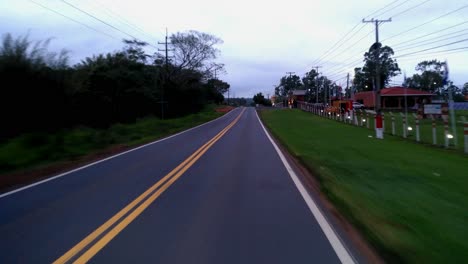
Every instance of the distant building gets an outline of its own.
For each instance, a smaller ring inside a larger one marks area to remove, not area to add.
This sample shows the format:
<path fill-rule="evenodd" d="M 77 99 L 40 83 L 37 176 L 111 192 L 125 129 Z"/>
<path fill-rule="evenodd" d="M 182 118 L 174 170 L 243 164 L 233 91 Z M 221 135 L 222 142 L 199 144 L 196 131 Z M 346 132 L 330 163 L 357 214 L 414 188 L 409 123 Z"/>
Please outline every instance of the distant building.
<path fill-rule="evenodd" d="M 289 100 L 293 105 L 296 102 L 305 102 L 305 96 L 307 91 L 305 90 L 294 90 L 291 92 L 289 92 Z"/>
<path fill-rule="evenodd" d="M 405 106 L 405 96 L 406 98 L 406 106 L 410 108 L 420 104 L 426 103 L 430 103 L 432 99 L 433 95 L 432 93 L 409 88 L 399 87 L 389 87 L 381 90 L 381 105 L 382 109 L 403 109 Z M 354 100 L 361 103 L 365 105 L 366 108 L 371 108 L 375 107 L 375 91 L 368 91 L 366 92 L 359 92 L 354 95 Z"/>

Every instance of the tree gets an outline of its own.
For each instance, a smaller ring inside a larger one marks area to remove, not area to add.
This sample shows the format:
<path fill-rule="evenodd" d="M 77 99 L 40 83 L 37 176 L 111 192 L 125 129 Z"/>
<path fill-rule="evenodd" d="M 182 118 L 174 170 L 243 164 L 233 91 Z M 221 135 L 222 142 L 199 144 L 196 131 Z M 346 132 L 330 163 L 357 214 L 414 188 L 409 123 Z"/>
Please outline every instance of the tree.
<path fill-rule="evenodd" d="M 221 80 L 217 79 L 209 79 L 205 85 L 206 90 L 207 94 L 207 98 L 209 101 L 213 101 L 218 104 L 224 101 L 224 97 L 223 94 L 227 92 L 229 90 L 230 86 L 229 84 Z"/>
<path fill-rule="evenodd" d="M 0 117 L 2 121 L 2 128 L 0 132 L 0 138 L 7 138 L 21 133 L 41 130 L 52 131 L 58 127 L 69 125 L 69 120 L 63 118 L 68 112 L 67 92 L 70 88 L 70 69 L 67 64 L 68 58 L 67 53 L 64 49 L 58 53 L 47 50 L 50 40 L 33 42 L 28 39 L 28 35 L 15 37 L 10 34 L 4 34 L 0 46 L 0 79 L 2 83 L 0 87 Z"/>
<path fill-rule="evenodd" d="M 464 84 L 462 90 L 462 94 L 466 96 L 468 96 L 468 82 Z"/>
<path fill-rule="evenodd" d="M 295 75 L 292 75 L 288 76 L 283 76 L 280 80 L 280 84 L 279 86 L 275 88 L 275 94 L 278 96 L 287 96 L 289 92 L 294 90 L 297 89 L 303 89 L 303 85 L 299 76 Z"/>
<path fill-rule="evenodd" d="M 271 106 L 271 101 L 265 98 L 263 94 L 261 93 L 257 93 L 259 94 L 254 95 L 253 100 L 255 104 L 263 105 L 267 106 Z"/>
<path fill-rule="evenodd" d="M 306 95 L 306 99 L 308 102 L 312 102 L 316 100 L 316 96 L 319 91 L 318 92 L 317 86 L 318 82 L 319 74 L 315 69 L 312 69 L 312 70 L 306 73 L 302 80 L 304 87 L 307 90 Z"/>
<path fill-rule="evenodd" d="M 355 87 L 356 92 L 368 91 L 372 91 L 373 87 L 373 77 L 370 72 L 365 72 L 364 73 L 363 68 L 355 68 L 354 71 L 353 87 Z"/>
<path fill-rule="evenodd" d="M 416 68 L 414 69 L 422 73 L 418 74 L 418 72 L 411 77 L 405 80 L 408 85 L 408 87 L 426 91 L 433 93 L 437 93 L 440 95 L 442 91 L 440 90 L 443 85 L 443 70 L 442 70 L 446 63 L 435 60 L 430 61 L 423 61 L 417 64 Z"/>
<path fill-rule="evenodd" d="M 374 79 L 377 75 L 377 62 L 379 66 L 380 87 L 382 88 L 386 86 L 391 78 L 398 75 L 401 71 L 395 59 L 391 58 L 394 54 L 393 49 L 388 46 L 382 47 L 382 43 L 375 43 L 370 47 L 369 51 L 364 54 L 364 60 L 365 64 L 361 70 L 363 74 L 358 77 L 363 79 L 358 81 L 358 83 L 362 90 L 363 84 L 366 85 L 372 90 L 374 90 Z"/>
<path fill-rule="evenodd" d="M 224 65 L 214 62 L 220 51 L 215 46 L 224 42 L 221 39 L 213 35 L 193 30 L 186 32 L 173 34 L 170 38 L 172 45 L 174 58 L 172 63 L 174 64 L 176 69 L 183 70 L 181 69 L 193 70 L 201 72 L 204 76 L 207 75 L 211 77 L 212 70 L 216 69 L 222 71 Z"/>

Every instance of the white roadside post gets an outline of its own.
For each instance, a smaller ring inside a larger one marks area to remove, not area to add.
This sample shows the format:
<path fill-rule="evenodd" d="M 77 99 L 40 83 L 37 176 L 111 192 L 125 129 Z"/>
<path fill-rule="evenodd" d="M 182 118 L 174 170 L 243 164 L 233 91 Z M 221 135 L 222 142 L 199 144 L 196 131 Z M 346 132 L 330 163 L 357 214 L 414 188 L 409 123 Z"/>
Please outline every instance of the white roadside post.
<path fill-rule="evenodd" d="M 468 154 L 468 123 L 465 117 L 463 116 L 462 115 L 461 120 L 462 121 L 464 128 L 464 150 L 465 154 Z"/>
<path fill-rule="evenodd" d="M 390 112 L 391 117 L 392 131 L 392 135 L 395 135 L 395 118 L 392 112 Z"/>
<path fill-rule="evenodd" d="M 357 110 L 353 110 L 354 125 L 355 124 L 357 126 L 359 126 L 358 116 L 357 114 Z"/>
<path fill-rule="evenodd" d="M 418 115 L 417 115 L 413 113 L 413 117 L 415 118 L 416 134 L 416 141 L 419 142 L 420 142 L 420 136 L 419 123 L 420 121 Z"/>
<path fill-rule="evenodd" d="M 366 125 L 368 129 L 370 128 L 369 121 L 369 114 L 370 113 L 366 112 Z"/>
<path fill-rule="evenodd" d="M 382 113 L 382 130 L 384 134 L 385 132 L 385 115 L 386 114 Z"/>
<path fill-rule="evenodd" d="M 448 148 L 449 146 L 449 128 L 448 119 L 448 115 L 443 115 L 444 131 L 445 143 L 445 147 Z"/>
<path fill-rule="evenodd" d="M 436 126 L 436 120 L 434 116 L 433 115 L 431 116 L 432 120 L 432 131 L 433 145 L 437 145 L 437 141 Z"/>
<path fill-rule="evenodd" d="M 406 138 L 407 136 L 407 131 L 406 116 L 402 113 L 399 114 L 402 116 L 403 124 L 403 137 Z"/>
<path fill-rule="evenodd" d="M 464 150 L 465 154 L 468 154 L 468 122 L 465 121 L 464 124 Z"/>

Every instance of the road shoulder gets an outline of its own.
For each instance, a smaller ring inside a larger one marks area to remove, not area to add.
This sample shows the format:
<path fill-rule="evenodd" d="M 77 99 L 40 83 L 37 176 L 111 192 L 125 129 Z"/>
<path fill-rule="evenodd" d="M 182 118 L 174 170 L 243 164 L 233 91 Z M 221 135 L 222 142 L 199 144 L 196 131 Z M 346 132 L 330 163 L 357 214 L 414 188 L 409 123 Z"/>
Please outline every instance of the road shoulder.
<path fill-rule="evenodd" d="M 259 119 L 268 134 L 278 147 L 306 190 L 337 235 L 346 248 L 351 252 L 353 258 L 359 263 L 385 263 L 385 261 L 379 256 L 374 248 L 370 245 L 368 243 L 360 233 L 337 209 L 322 191 L 318 179 L 303 164 L 300 159 L 292 155 L 283 144 L 279 141 L 265 124 L 258 113 L 257 114 Z"/>

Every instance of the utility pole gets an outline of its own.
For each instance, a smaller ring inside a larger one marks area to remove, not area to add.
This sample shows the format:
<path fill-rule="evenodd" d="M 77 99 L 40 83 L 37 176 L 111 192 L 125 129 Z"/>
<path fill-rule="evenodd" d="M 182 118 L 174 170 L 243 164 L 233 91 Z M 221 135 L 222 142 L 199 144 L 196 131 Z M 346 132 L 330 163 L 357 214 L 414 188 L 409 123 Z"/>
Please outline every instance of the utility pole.
<path fill-rule="evenodd" d="M 349 89 L 349 79 L 350 75 L 351 74 L 347 73 L 347 80 L 346 91 L 348 91 L 351 98 L 351 91 Z"/>
<path fill-rule="evenodd" d="M 169 76 L 169 59 L 168 52 L 170 51 L 174 51 L 174 49 L 168 49 L 168 45 L 172 43 L 169 43 L 168 40 L 168 30 L 166 27 L 166 31 L 165 42 L 158 42 L 159 45 L 165 45 L 165 49 L 158 49 L 158 51 L 164 51 L 165 53 L 165 71 L 166 71 L 163 84 L 161 87 L 161 119 L 164 119 L 164 103 L 165 105 L 164 96 L 164 85 L 168 82 L 166 82 Z"/>
<path fill-rule="evenodd" d="M 379 23 L 392 22 L 391 18 L 386 20 L 381 20 L 375 19 L 367 20 L 363 19 L 362 22 L 365 23 L 375 23 L 376 43 L 375 41 L 376 47 L 376 55 L 375 62 L 376 66 L 375 89 L 375 99 L 376 121 L 376 138 L 383 139 L 382 119 L 381 108 L 381 102 L 380 71 L 380 56 L 379 33 Z"/>
<path fill-rule="evenodd" d="M 315 79 L 316 83 L 316 103 L 318 103 L 318 80 L 319 74 L 318 69 L 322 67 L 323 66 L 312 66 L 314 67 L 311 67 L 316 69 L 316 73 L 317 75 Z"/>
<path fill-rule="evenodd" d="M 294 72 L 287 72 L 285 73 L 291 75 L 289 77 L 291 78 L 293 73 L 294 74 L 296 73 Z"/>

